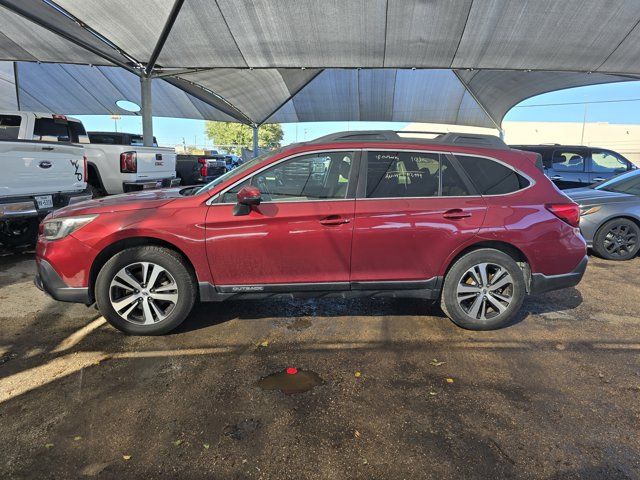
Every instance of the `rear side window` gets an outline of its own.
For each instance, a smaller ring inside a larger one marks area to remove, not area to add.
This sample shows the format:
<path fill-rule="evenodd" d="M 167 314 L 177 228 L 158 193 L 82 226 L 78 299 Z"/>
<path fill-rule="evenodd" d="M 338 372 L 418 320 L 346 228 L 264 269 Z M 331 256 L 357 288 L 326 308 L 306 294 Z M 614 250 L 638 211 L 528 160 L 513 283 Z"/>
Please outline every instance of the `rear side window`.
<path fill-rule="evenodd" d="M 422 197 L 432 197 L 438 195 L 439 187 L 439 154 L 412 152 L 401 152 L 373 151 L 368 154 L 367 183 L 366 198 Z"/>
<path fill-rule="evenodd" d="M 483 195 L 495 195 L 506 194 L 514 192 L 529 186 L 529 182 L 526 178 L 504 165 L 496 161 L 481 157 L 459 155 L 455 156 L 478 190 Z"/>
<path fill-rule="evenodd" d="M 21 116 L 15 115 L 0 115 L 0 140 L 17 140 L 19 137 L 19 132 L 21 121 Z"/>
<path fill-rule="evenodd" d="M 434 197 L 439 196 L 466 196 L 471 194 L 470 190 L 458 173 L 445 156 L 437 153 L 372 151 L 368 155 L 366 198 Z"/>
<path fill-rule="evenodd" d="M 560 150 L 554 150 L 552 158 L 552 167 L 555 171 L 572 172 L 583 172 L 585 165 L 584 152 L 580 151 Z"/>

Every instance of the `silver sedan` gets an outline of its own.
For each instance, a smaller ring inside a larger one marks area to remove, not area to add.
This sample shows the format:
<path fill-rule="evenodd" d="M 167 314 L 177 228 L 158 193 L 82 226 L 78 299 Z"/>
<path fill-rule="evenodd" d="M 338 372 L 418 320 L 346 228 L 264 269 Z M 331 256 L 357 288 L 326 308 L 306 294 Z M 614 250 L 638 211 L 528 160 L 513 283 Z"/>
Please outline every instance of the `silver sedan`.
<path fill-rule="evenodd" d="M 583 188 L 566 190 L 563 192 L 579 205 L 581 210 L 580 229 L 588 245 L 601 257 L 612 260 L 628 260 L 634 257 L 640 249 L 640 170 L 635 170 L 618 176 L 606 181 Z"/>

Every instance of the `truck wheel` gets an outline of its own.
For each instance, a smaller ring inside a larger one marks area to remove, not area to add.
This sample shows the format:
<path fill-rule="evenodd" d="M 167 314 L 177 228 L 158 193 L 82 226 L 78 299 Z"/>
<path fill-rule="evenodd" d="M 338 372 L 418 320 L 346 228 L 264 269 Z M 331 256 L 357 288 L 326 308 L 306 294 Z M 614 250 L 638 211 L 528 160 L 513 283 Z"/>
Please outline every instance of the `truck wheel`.
<path fill-rule="evenodd" d="M 601 257 L 610 260 L 624 261 L 633 258 L 637 254 L 640 249 L 640 227 L 634 222 L 625 218 L 617 218 L 609 221 L 602 225 L 594 237 L 593 248 L 596 253 Z"/>
<path fill-rule="evenodd" d="M 98 308 L 107 320 L 116 328 L 128 334 L 137 335 L 161 335 L 174 329 L 184 321 L 192 309 L 196 298 L 196 281 L 180 254 L 168 249 L 154 246 L 128 248 L 109 259 L 99 272 L 95 287 L 95 295 Z"/>
<path fill-rule="evenodd" d="M 460 327 L 472 330 L 492 330 L 508 325 L 522 305 L 526 290 L 523 272 L 511 256 L 495 249 L 479 249 L 464 255 L 450 269 L 445 278 L 441 301 L 441 306 L 446 315 Z"/>
<path fill-rule="evenodd" d="M 30 219 L 9 220 L 0 222 L 0 243 L 1 243 L 8 247 L 32 246 L 36 244 L 39 223 L 37 218 L 28 218 Z"/>

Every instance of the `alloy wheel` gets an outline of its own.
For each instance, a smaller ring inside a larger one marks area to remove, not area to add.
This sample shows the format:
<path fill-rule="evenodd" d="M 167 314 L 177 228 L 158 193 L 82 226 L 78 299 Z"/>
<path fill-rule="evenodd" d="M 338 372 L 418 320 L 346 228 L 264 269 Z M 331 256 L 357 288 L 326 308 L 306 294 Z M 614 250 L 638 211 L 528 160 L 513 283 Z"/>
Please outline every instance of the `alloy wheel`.
<path fill-rule="evenodd" d="M 457 300 L 459 305 L 466 314 L 478 320 L 489 320 L 503 313 L 509 306 L 513 299 L 514 282 L 508 271 L 502 266 L 492 263 L 480 263 L 468 269 L 462 276 L 457 286 Z"/>
<path fill-rule="evenodd" d="M 150 325 L 164 320 L 175 308 L 179 297 L 178 286 L 172 275 L 162 266 L 149 262 L 137 262 L 126 266 L 117 272 L 110 284 L 109 297 L 112 307 L 124 320 L 141 325 Z"/>
<path fill-rule="evenodd" d="M 623 223 L 614 226 L 604 235 L 603 245 L 608 254 L 619 257 L 625 257 L 635 250 L 638 239 L 635 230 L 628 224 Z"/>

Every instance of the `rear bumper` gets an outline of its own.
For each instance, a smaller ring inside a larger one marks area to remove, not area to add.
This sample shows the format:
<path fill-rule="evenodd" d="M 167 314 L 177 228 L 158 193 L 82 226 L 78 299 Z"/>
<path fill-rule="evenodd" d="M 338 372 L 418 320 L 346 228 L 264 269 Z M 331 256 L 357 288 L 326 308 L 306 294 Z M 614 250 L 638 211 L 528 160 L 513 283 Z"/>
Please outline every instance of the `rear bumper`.
<path fill-rule="evenodd" d="M 572 287 L 578 284 L 581 280 L 585 272 L 588 262 L 588 258 L 586 255 L 573 271 L 565 274 L 553 275 L 546 275 L 539 273 L 531 273 L 530 294 L 537 294 L 560 289 Z"/>
<path fill-rule="evenodd" d="M 10 198 L 0 200 L 0 221 L 22 218 L 35 217 L 43 217 L 55 210 L 73 204 L 92 199 L 92 193 L 87 190 L 79 192 L 57 193 L 51 194 L 53 204 L 53 208 L 37 209 L 35 200 L 33 196 Z"/>
<path fill-rule="evenodd" d="M 123 182 L 123 191 L 126 193 L 144 190 L 177 187 L 180 183 L 180 178 L 167 178 L 163 179 L 153 180 L 148 180 L 132 182 Z"/>
<path fill-rule="evenodd" d="M 37 262 L 37 273 L 34 279 L 34 283 L 36 287 L 56 300 L 67 302 L 90 304 L 88 288 L 79 288 L 67 286 L 58 274 L 46 260 L 40 259 Z"/>

